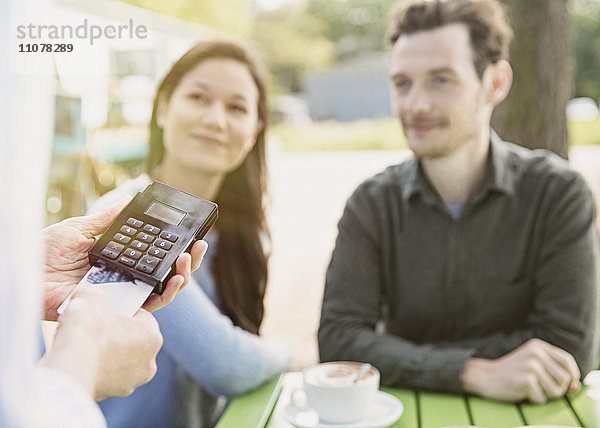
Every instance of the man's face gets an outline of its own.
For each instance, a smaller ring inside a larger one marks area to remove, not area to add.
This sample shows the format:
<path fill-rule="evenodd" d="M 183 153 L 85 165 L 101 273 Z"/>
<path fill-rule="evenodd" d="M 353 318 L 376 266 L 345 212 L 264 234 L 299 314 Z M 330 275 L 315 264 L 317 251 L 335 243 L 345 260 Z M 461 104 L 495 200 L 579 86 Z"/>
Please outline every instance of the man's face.
<path fill-rule="evenodd" d="M 474 65 L 474 59 L 467 27 L 462 24 L 451 24 L 431 30 L 402 35 L 393 46 L 390 73 L 392 84 L 392 105 L 400 120 L 410 147 L 416 156 L 423 158 L 438 158 L 448 156 L 467 144 L 475 143 L 489 125 L 489 119 L 493 106 L 488 99 L 485 82 L 489 80 L 486 72 L 483 81 L 478 77 Z"/>

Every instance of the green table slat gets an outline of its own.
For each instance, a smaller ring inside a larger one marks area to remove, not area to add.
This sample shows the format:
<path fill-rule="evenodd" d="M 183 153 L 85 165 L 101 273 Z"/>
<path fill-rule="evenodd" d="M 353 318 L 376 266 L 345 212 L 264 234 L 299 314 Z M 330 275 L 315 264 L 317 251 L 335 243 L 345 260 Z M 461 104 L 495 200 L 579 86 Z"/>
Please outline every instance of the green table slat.
<path fill-rule="evenodd" d="M 404 409 L 402 415 L 398 421 L 390 426 L 393 428 L 413 428 L 418 427 L 417 398 L 415 392 L 411 390 L 382 387 L 381 391 L 388 393 L 396 397 L 402 402 Z"/>
<path fill-rule="evenodd" d="M 463 396 L 428 392 L 416 393 L 410 390 L 391 388 L 382 388 L 382 390 L 396 397 L 402 401 L 404 408 L 402 417 L 391 428 L 417 428 L 420 415 L 421 428 L 436 428 L 455 425 L 467 425 L 471 424 L 469 412 L 473 419 L 473 424 L 488 428 L 543 424 L 579 426 L 580 422 L 586 428 L 600 428 L 600 404 L 587 395 L 586 388 L 577 393 L 569 393 L 566 399 L 554 400 L 543 405 L 521 404 L 521 411 L 525 420 L 521 421 L 521 414 L 516 405 L 486 400 L 478 397 L 468 397 L 468 406 Z M 218 424 L 216 428 L 263 428 L 271 416 L 282 389 L 283 375 L 272 380 L 254 391 L 236 398 L 230 405 Z M 276 420 L 269 421 L 271 426 L 276 427 L 289 426 L 281 416 L 274 415 Z"/>
<path fill-rule="evenodd" d="M 600 428 L 600 404 L 587 395 L 587 388 L 583 388 L 579 392 L 573 393 L 568 393 L 568 398 L 573 409 L 574 409 L 583 425 L 587 428 Z"/>
<path fill-rule="evenodd" d="M 528 425 L 543 424 L 548 424 L 572 426 L 580 426 L 578 421 L 566 399 L 560 398 L 546 403 L 542 405 L 532 404 L 522 404 L 521 407 L 525 420 Z"/>
<path fill-rule="evenodd" d="M 479 397 L 471 397 L 467 398 L 474 424 L 487 428 L 505 428 L 511 426 L 516 426 L 523 425 L 524 423 L 518 408 L 515 404 L 486 400 Z"/>
<path fill-rule="evenodd" d="M 276 403 L 282 388 L 282 376 L 278 376 L 255 390 L 242 396 L 238 397 L 232 401 L 227 410 L 215 428 L 263 428 L 265 425 Z"/>
<path fill-rule="evenodd" d="M 460 425 L 470 425 L 470 421 L 464 397 L 457 395 L 444 394 L 429 392 L 420 392 L 418 396 L 420 409 L 421 421 L 421 428 L 438 428 L 443 426 Z"/>

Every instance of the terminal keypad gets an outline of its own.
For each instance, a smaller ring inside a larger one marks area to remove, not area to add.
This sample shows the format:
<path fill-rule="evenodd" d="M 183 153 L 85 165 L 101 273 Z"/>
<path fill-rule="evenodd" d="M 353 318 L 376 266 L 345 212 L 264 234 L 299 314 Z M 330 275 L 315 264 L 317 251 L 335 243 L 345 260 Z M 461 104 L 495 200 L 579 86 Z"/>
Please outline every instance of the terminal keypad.
<path fill-rule="evenodd" d="M 179 237 L 171 232 L 163 231 L 157 226 L 150 224 L 146 224 L 142 221 L 134 218 L 129 218 L 126 223 L 112 239 L 102 252 L 102 254 L 123 264 L 132 267 L 135 265 L 135 269 L 148 274 L 152 274 L 165 256 Z M 130 243 L 132 237 L 136 238 Z M 161 239 L 157 239 L 160 235 Z"/>

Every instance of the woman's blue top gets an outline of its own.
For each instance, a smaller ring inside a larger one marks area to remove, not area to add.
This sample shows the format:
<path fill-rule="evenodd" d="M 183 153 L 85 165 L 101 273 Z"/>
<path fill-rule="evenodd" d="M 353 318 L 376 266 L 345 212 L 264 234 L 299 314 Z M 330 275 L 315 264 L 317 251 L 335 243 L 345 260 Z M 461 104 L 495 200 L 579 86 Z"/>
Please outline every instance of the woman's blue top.
<path fill-rule="evenodd" d="M 157 357 L 157 374 L 151 381 L 137 389 L 129 397 L 105 399 L 100 405 L 110 427 L 174 427 L 181 424 L 181 402 L 186 398 L 179 395 L 184 392 L 180 386 L 180 370 L 194 380 L 207 392 L 214 397 L 223 396 L 229 398 L 253 389 L 278 374 L 290 369 L 291 357 L 289 350 L 284 346 L 265 340 L 234 325 L 231 320 L 220 312 L 214 279 L 210 269 L 211 261 L 218 243 L 218 234 L 205 236 L 209 248 L 199 269 L 193 273 L 189 283 L 175 298 L 171 303 L 153 313 L 157 320 L 164 338 L 164 344 Z M 151 181 L 147 175 L 143 175 L 131 180 L 97 200 L 90 211 L 95 212 L 108 207 L 128 194 L 132 195 L 144 189 Z"/>

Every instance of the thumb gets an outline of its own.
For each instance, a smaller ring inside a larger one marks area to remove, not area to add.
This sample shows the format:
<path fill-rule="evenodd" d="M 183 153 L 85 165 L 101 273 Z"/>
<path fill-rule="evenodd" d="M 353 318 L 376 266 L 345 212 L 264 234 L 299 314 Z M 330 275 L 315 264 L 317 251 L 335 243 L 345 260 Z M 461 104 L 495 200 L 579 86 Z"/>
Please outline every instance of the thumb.
<path fill-rule="evenodd" d="M 127 204 L 132 200 L 131 196 L 127 195 L 118 202 L 106 209 L 97 213 L 88 216 L 80 217 L 80 232 L 87 237 L 92 237 L 100 234 L 104 232 L 116 218 Z"/>

